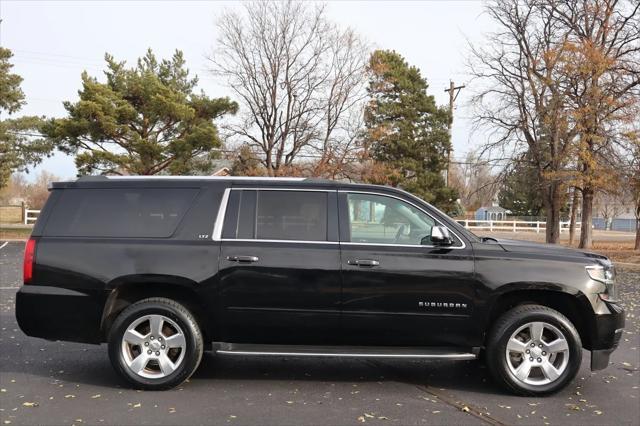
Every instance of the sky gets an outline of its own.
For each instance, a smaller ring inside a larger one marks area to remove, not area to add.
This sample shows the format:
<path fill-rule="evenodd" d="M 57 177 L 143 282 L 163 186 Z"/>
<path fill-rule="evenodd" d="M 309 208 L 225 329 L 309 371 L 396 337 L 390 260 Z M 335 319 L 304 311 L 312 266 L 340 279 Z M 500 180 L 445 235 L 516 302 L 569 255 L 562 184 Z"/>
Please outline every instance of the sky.
<path fill-rule="evenodd" d="M 224 9 L 242 8 L 242 4 L 231 2 L 188 1 L 50 1 L 0 0 L 0 45 L 13 51 L 14 72 L 24 77 L 22 88 L 26 95 L 27 104 L 16 116 L 25 115 L 64 116 L 63 101 L 77 99 L 81 72 L 85 70 L 94 76 L 102 77 L 104 52 L 110 52 L 117 60 L 126 60 L 131 64 L 151 47 L 159 58 L 168 57 L 177 49 L 183 50 L 189 70 L 200 78 L 199 87 L 210 97 L 233 96 L 223 82 L 210 74 L 207 56 L 215 47 L 216 33 L 215 20 Z M 451 78 L 457 85 L 467 84 L 456 101 L 452 138 L 455 158 L 462 158 L 479 143 L 480 134 L 473 134 L 468 99 L 473 88 L 466 73 L 465 58 L 468 54 L 468 41 L 481 44 L 484 34 L 492 29 L 481 2 L 476 0 L 455 1 L 331 1 L 326 3 L 328 18 L 344 27 L 351 27 L 375 48 L 396 50 L 412 65 L 418 66 L 430 85 L 429 91 L 440 105 L 448 104 L 448 94 L 444 92 Z M 77 174 L 72 158 L 61 153 L 57 153 L 30 171 L 29 178 L 44 169 L 61 178 L 72 178 Z"/>

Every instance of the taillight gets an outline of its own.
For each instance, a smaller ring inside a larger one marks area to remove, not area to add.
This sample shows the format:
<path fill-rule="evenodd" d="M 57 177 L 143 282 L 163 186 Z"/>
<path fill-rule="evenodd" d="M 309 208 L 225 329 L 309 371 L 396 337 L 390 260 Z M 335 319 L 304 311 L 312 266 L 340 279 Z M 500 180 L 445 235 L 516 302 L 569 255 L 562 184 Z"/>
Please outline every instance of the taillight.
<path fill-rule="evenodd" d="M 29 239 L 26 244 L 24 253 L 23 270 L 23 280 L 24 284 L 28 284 L 32 281 L 35 256 L 36 240 L 34 239 Z"/>

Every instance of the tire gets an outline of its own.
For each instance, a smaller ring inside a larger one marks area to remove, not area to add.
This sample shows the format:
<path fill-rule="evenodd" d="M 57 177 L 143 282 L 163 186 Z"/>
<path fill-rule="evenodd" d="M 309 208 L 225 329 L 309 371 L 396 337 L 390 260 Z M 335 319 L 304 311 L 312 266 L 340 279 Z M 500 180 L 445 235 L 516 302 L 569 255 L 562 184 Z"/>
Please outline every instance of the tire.
<path fill-rule="evenodd" d="M 515 394 L 526 396 L 537 396 L 546 395 L 559 391 L 575 378 L 582 362 L 582 345 L 580 337 L 575 327 L 570 320 L 556 310 L 541 305 L 522 305 L 512 309 L 501 316 L 495 323 L 488 337 L 486 361 L 493 378 Z"/>
<path fill-rule="evenodd" d="M 203 337 L 197 322 L 188 309 L 178 302 L 165 298 L 148 298 L 130 305 L 117 316 L 109 332 L 108 340 L 109 358 L 114 368 L 125 380 L 136 388 L 147 390 L 166 390 L 179 385 L 189 378 L 195 371 L 200 363 L 203 352 Z"/>

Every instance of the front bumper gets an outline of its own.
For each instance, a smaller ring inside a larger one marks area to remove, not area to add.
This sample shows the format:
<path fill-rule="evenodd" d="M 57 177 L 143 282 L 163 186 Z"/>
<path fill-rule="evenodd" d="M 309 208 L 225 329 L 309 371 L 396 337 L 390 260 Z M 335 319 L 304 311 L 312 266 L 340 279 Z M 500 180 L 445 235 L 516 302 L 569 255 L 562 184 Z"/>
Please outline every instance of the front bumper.
<path fill-rule="evenodd" d="M 624 309 L 615 303 L 606 302 L 606 306 L 609 313 L 605 314 L 595 315 L 595 323 L 592 329 L 591 338 L 591 371 L 602 370 L 608 366 L 611 353 L 618 347 L 624 327 L 625 322 Z"/>
<path fill-rule="evenodd" d="M 92 343 L 99 343 L 103 340 L 100 325 L 104 302 L 98 294 L 86 293 L 58 287 L 30 285 L 25 285 L 18 292 L 16 296 L 16 319 L 21 330 L 29 336 L 44 338 L 50 340 L 59 340 Z"/>

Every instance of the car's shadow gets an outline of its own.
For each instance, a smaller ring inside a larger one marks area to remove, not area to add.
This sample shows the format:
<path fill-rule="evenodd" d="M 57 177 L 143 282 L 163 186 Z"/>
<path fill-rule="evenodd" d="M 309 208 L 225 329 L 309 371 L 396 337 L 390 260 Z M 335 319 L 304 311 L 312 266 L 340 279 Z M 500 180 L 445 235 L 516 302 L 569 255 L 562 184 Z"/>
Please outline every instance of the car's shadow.
<path fill-rule="evenodd" d="M 296 357 L 266 357 L 228 356 L 215 355 L 211 352 L 205 352 L 201 364 L 186 387 L 205 387 L 217 380 L 232 381 L 337 382 L 397 382 L 440 389 L 475 391 L 505 394 L 489 378 L 487 370 L 480 361 L 458 361 L 376 360 Z M 7 375 L 14 373 L 33 375 L 45 378 L 50 382 L 56 381 L 105 387 L 128 387 L 113 370 L 107 356 L 107 345 L 95 346 L 58 342 L 48 342 L 38 339 L 29 340 L 16 330 L 22 345 L 17 347 L 6 341 L 0 345 L 5 356 L 0 356 L 0 374 Z M 25 353 L 33 355 L 27 358 L 23 357 Z"/>
<path fill-rule="evenodd" d="M 421 386 L 429 386 L 435 389 L 445 388 L 452 390 L 478 391 L 502 394 L 505 393 L 490 380 L 487 370 L 480 361 L 433 361 L 411 360 L 381 360 L 292 357 L 264 357 L 216 356 L 208 352 L 204 357 L 201 366 L 192 377 L 191 382 L 198 382 L 208 380 L 266 380 L 291 382 L 300 381 L 335 382 L 398 382 Z"/>

